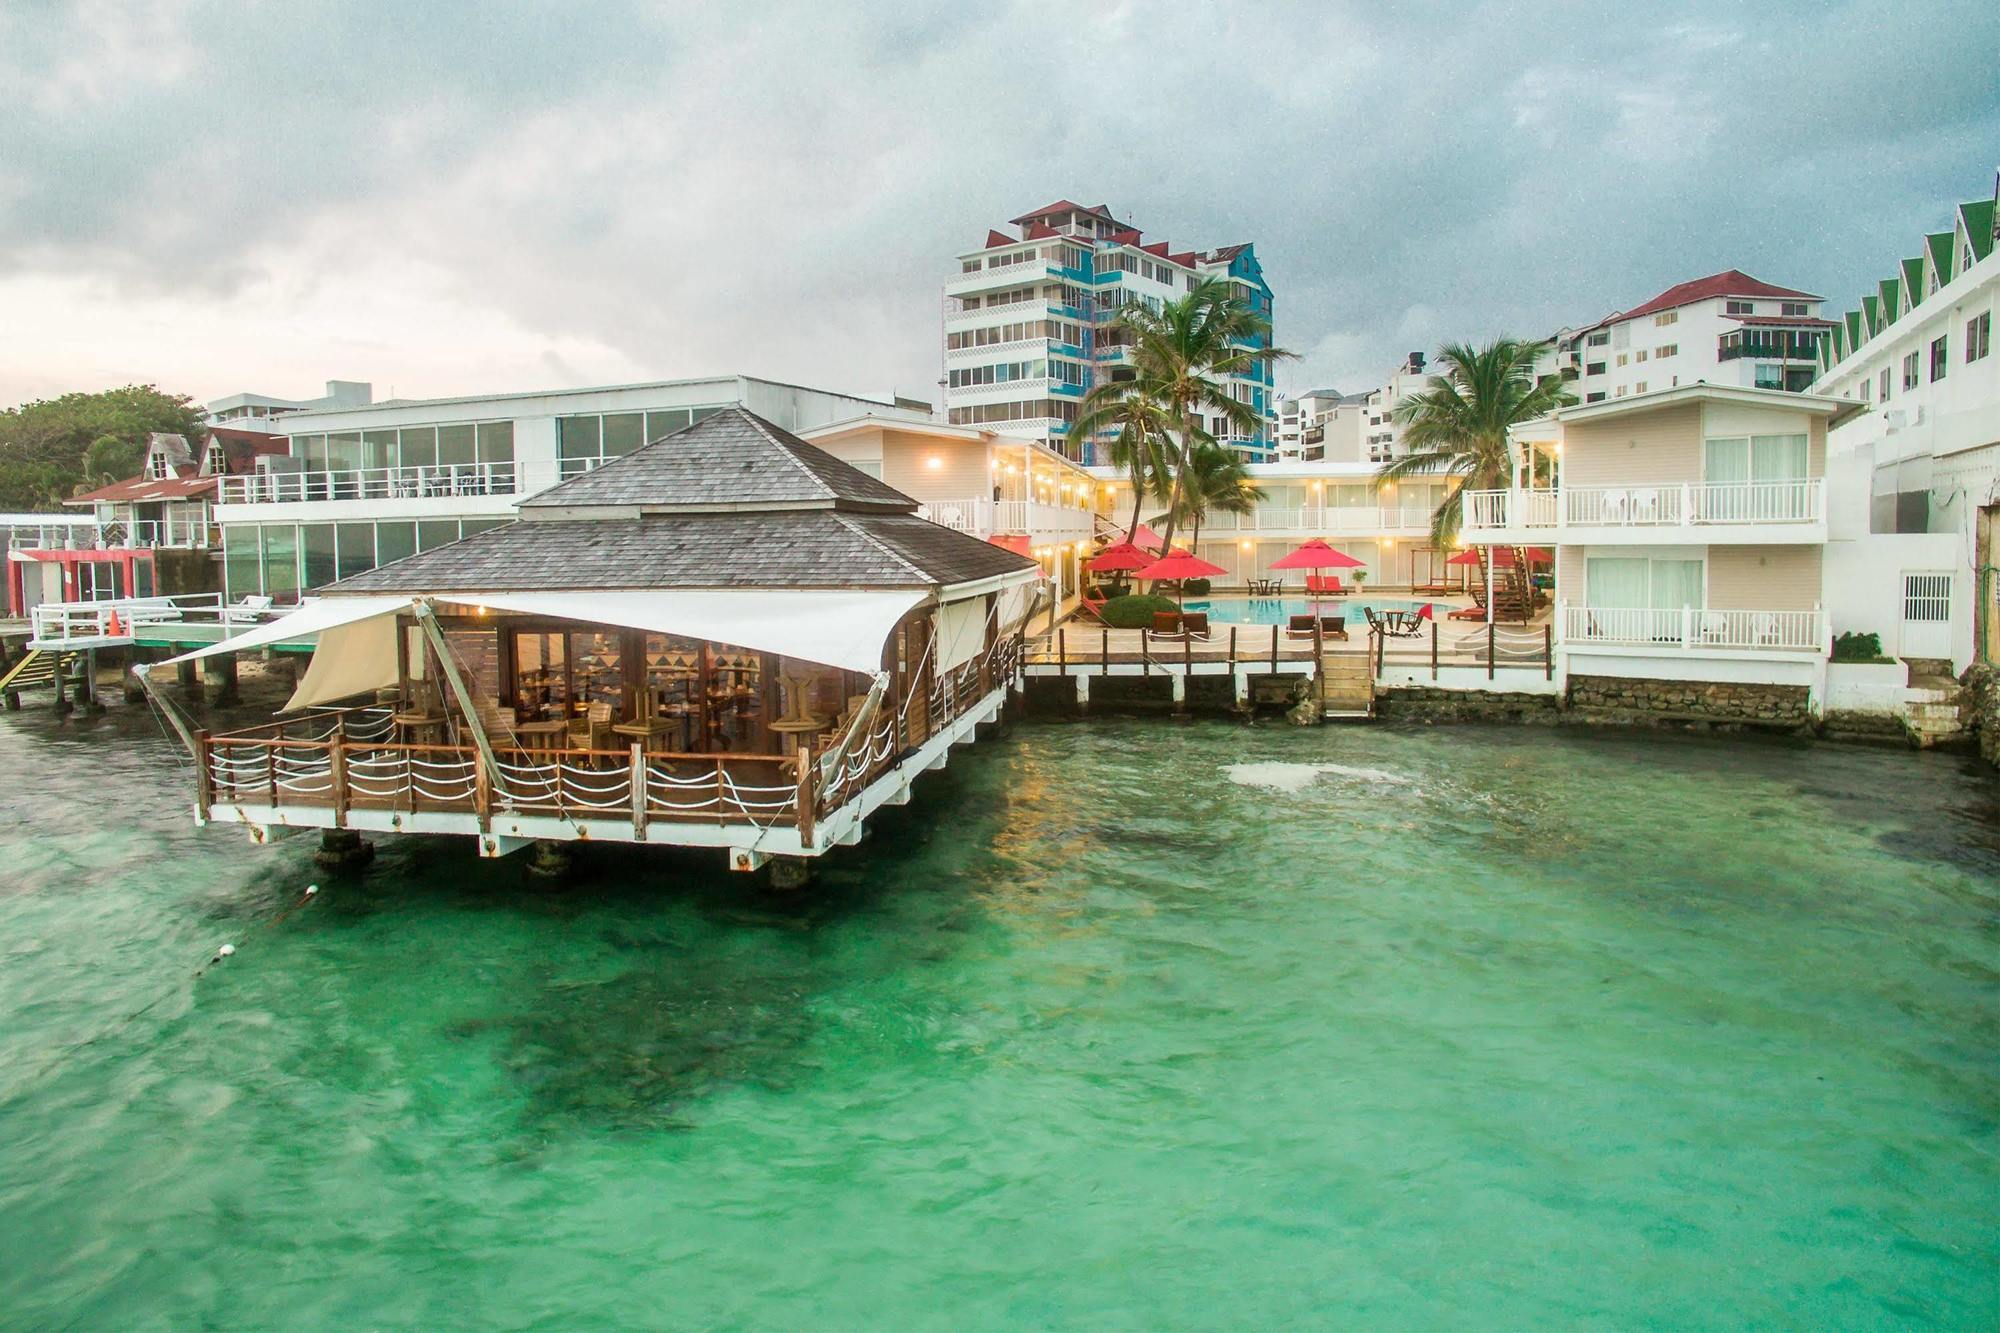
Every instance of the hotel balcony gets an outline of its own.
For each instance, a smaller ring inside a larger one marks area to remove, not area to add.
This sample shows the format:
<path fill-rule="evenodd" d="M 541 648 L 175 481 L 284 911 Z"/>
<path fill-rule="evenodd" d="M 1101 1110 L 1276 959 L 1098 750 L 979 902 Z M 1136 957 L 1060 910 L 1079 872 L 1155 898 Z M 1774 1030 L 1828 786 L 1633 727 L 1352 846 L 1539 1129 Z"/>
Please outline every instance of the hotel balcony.
<path fill-rule="evenodd" d="M 220 523 L 298 518 L 462 516 L 512 513 L 514 501 L 598 463 L 596 458 L 534 464 L 521 461 L 258 473 L 221 477 L 214 518 Z"/>
<path fill-rule="evenodd" d="M 1549 489 L 1478 490 L 1465 492 L 1462 531 L 1472 543 L 1521 544 L 1569 541 L 1602 544 L 1725 543 L 1736 544 L 1820 544 L 1828 538 L 1823 478 L 1772 482 L 1666 483 L 1608 486 L 1566 486 Z"/>
<path fill-rule="evenodd" d="M 953 277 L 944 285 L 944 296 L 953 297 L 975 294 L 994 289 L 1006 289 L 1027 284 L 1037 284 L 1050 279 L 1064 280 L 1064 271 L 1051 261 L 1038 255 L 1030 255 L 1015 263 L 996 268 L 990 267 Z"/>
<path fill-rule="evenodd" d="M 927 502 L 918 509 L 919 517 L 984 540 L 997 536 L 1027 536 L 1035 546 L 1087 540 L 1094 530 L 1094 511 L 1085 508 L 1023 500 L 995 500 L 974 497 Z"/>
<path fill-rule="evenodd" d="M 1433 511 L 1427 506 L 1261 506 L 1247 515 L 1211 513 L 1202 522 L 1202 534 L 1231 532 L 1262 533 L 1277 536 L 1369 536 L 1427 537 L 1430 531 Z"/>
<path fill-rule="evenodd" d="M 198 519 L 178 517 L 160 520 L 117 520 L 92 524 L 21 526 L 8 530 L 8 548 L 18 550 L 161 549 L 165 548 L 202 549 L 215 544 L 214 531 L 208 522 Z"/>
<path fill-rule="evenodd" d="M 1825 614 L 1819 607 L 1809 610 L 1755 610 L 1685 607 L 1668 609 L 1587 607 L 1560 603 L 1557 616 L 1561 647 L 1572 653 L 1604 652 L 1621 655 L 1800 655 L 1817 659 L 1830 651 Z"/>

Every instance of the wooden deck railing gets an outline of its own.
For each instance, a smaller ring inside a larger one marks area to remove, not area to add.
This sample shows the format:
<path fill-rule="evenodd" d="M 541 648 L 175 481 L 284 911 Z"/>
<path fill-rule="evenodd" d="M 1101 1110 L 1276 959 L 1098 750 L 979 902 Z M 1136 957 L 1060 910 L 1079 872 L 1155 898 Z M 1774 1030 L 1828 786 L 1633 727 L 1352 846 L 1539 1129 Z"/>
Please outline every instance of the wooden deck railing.
<path fill-rule="evenodd" d="M 330 811 L 336 828 L 354 811 L 471 813 L 486 830 L 496 815 L 517 813 L 586 821 L 630 821 L 636 834 L 655 821 L 796 825 L 809 844 L 817 822 L 834 813 L 907 754 L 954 724 L 1014 676 L 1020 657 L 1020 637 L 1010 636 L 955 670 L 935 673 L 919 711 L 911 699 L 883 704 L 864 737 L 852 738 L 832 767 L 808 749 L 792 755 L 647 751 L 637 743 L 625 749 L 570 748 L 539 750 L 496 744 L 491 771 L 474 745 L 395 743 L 392 711 L 381 707 L 322 710 L 220 736 L 196 735 L 198 802 L 204 816 L 218 805 Z"/>

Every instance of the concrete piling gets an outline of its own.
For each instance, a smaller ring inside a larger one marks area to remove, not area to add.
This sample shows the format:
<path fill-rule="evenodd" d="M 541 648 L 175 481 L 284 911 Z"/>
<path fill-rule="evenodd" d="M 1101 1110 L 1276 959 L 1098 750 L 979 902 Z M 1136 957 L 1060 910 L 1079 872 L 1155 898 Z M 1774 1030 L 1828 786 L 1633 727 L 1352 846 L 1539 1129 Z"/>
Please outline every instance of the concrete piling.
<path fill-rule="evenodd" d="M 234 654 L 218 653 L 200 661 L 204 679 L 204 694 L 209 707 L 226 707 L 236 705 L 240 700 L 237 665 Z"/>
<path fill-rule="evenodd" d="M 315 863 L 326 870 L 342 870 L 359 868 L 372 860 L 375 850 L 373 845 L 362 838 L 358 832 L 348 829 L 327 829 L 322 831 L 321 846 L 315 854 Z"/>

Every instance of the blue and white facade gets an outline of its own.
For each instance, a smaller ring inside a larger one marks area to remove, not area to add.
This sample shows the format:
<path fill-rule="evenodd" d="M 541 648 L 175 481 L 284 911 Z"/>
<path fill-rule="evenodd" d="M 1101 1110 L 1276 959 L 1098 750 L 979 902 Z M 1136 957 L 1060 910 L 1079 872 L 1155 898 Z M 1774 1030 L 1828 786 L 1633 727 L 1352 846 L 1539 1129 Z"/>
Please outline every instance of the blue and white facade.
<path fill-rule="evenodd" d="M 1046 443 L 1076 462 L 1095 462 L 1093 442 L 1067 438 L 1081 400 L 1090 387 L 1130 375 L 1129 350 L 1110 326 L 1121 308 L 1136 301 L 1157 309 L 1209 278 L 1227 280 L 1248 305 L 1270 319 L 1273 296 L 1250 243 L 1202 251 L 1176 251 L 1167 241 L 1145 242 L 1142 232 L 1115 219 L 1105 206 L 1086 207 L 1063 200 L 1011 221 L 1020 235 L 990 230 L 985 246 L 959 256 L 959 273 L 945 284 L 943 393 L 948 422 Z M 1277 456 L 1276 399 L 1271 366 L 1262 363 L 1230 379 L 1231 394 L 1258 414 L 1261 423 L 1246 435 L 1218 416 L 1208 426 L 1252 462 Z"/>

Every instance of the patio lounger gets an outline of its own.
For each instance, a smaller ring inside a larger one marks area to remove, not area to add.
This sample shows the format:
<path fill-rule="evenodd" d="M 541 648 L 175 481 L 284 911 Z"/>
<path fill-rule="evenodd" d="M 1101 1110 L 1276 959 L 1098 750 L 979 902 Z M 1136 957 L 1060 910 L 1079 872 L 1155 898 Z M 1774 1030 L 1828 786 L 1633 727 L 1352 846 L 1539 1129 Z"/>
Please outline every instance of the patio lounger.
<path fill-rule="evenodd" d="M 1321 639 L 1336 639 L 1345 642 L 1349 637 L 1345 627 L 1345 616 L 1322 616 L 1319 621 Z"/>
<path fill-rule="evenodd" d="M 1456 609 L 1448 613 L 1448 618 L 1452 620 L 1485 622 L 1488 618 L 1484 608 L 1475 605 Z"/>
<path fill-rule="evenodd" d="M 1308 614 L 1291 614 L 1284 632 L 1287 638 L 1310 640 L 1314 634 L 1314 615 Z"/>
<path fill-rule="evenodd" d="M 1204 612 L 1194 612 L 1181 615 L 1181 631 L 1184 636 L 1193 639 L 1208 640 L 1211 636 L 1208 615 Z"/>

